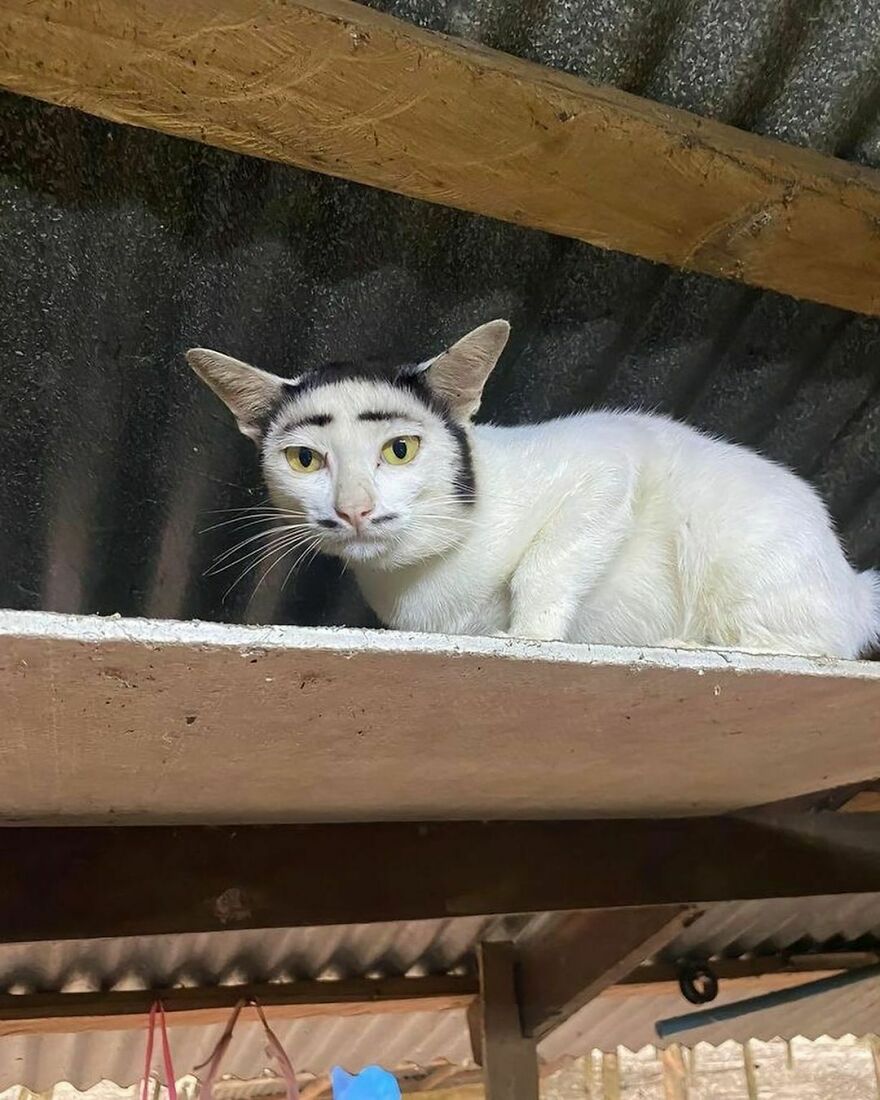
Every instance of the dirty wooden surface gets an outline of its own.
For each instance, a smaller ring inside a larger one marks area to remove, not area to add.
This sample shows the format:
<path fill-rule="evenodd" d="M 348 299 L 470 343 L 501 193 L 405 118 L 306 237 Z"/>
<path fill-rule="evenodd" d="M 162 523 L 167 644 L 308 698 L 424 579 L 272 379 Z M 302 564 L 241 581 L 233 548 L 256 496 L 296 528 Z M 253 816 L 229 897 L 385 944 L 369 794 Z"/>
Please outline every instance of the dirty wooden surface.
<path fill-rule="evenodd" d="M 801 150 L 478 47 L 432 34 L 345 0 L 272 4 L 264 0 L 194 0 L 182 6 L 170 0 L 97 0 L 73 6 L 62 0 L 2 0 L 4 50 L 0 60 L 0 86 L 55 103 L 74 106 L 104 117 L 291 164 L 676 265 L 867 313 L 880 313 L 880 184 L 877 173 Z"/>
<path fill-rule="evenodd" d="M 0 611 L 0 694 L 4 709 L 0 819 L 36 822 L 263 822 L 643 816 L 721 812 L 875 777 L 880 769 L 880 665 L 701 651 L 645 650 L 377 632 L 112 619 Z"/>

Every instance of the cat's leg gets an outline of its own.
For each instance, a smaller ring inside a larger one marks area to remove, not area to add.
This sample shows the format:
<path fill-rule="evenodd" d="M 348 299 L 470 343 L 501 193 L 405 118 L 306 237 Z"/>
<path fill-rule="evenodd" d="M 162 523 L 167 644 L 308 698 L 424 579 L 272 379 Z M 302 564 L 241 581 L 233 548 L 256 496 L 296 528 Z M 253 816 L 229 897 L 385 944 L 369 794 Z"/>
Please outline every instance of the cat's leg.
<path fill-rule="evenodd" d="M 564 640 L 580 604 L 602 575 L 631 526 L 631 471 L 618 469 L 610 471 L 594 471 L 590 483 L 571 490 L 561 500 L 557 509 L 526 550 L 511 579 L 511 636 L 547 640 Z"/>

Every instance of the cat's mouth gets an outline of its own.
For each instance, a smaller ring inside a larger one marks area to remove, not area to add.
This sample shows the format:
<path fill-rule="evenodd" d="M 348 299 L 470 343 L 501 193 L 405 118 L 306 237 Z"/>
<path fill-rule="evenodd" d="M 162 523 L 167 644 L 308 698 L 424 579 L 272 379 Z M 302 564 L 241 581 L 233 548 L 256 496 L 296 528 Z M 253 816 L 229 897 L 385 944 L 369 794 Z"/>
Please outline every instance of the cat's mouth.
<path fill-rule="evenodd" d="M 392 524 L 400 517 L 392 512 L 373 519 L 366 525 L 357 530 L 337 524 L 333 529 L 327 528 L 322 533 L 325 552 L 356 560 L 363 560 L 378 556 L 388 550 L 393 542 Z"/>

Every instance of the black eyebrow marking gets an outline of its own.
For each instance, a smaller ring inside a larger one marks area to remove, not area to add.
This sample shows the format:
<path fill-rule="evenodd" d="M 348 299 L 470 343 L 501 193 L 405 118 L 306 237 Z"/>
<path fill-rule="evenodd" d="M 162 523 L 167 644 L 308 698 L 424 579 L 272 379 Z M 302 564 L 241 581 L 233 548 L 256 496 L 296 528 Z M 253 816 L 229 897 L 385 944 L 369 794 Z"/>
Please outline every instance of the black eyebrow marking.
<path fill-rule="evenodd" d="M 398 420 L 412 420 L 412 415 L 401 412 L 375 410 L 370 410 L 358 414 L 358 420 L 376 422 Z"/>
<path fill-rule="evenodd" d="M 328 414 L 316 414 L 286 424 L 284 430 L 292 430 L 307 426 L 314 426 L 323 427 L 332 423 L 333 417 Z"/>

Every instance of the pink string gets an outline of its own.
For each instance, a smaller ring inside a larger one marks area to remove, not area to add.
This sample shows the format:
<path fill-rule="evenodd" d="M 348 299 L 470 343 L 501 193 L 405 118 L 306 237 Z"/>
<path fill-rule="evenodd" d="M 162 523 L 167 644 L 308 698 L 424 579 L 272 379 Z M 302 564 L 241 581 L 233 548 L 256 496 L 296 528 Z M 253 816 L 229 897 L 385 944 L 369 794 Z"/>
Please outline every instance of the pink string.
<path fill-rule="evenodd" d="M 213 1052 L 206 1061 L 193 1068 L 197 1071 L 207 1065 L 208 1069 L 200 1090 L 201 1100 L 213 1100 L 213 1086 L 216 1079 L 221 1061 L 231 1041 L 234 1028 L 241 1011 L 245 1005 L 245 1001 L 241 1000 L 235 1006 L 224 1031 L 216 1045 Z"/>
<path fill-rule="evenodd" d="M 287 1087 L 287 1100 L 299 1100 L 299 1092 L 294 1068 L 288 1056 L 266 1020 L 262 1007 L 255 999 L 252 1003 L 256 1009 L 267 1037 L 267 1051 L 271 1058 L 273 1055 Z"/>
<path fill-rule="evenodd" d="M 160 1034 L 166 1084 L 170 1100 L 177 1100 L 176 1081 L 172 1061 L 164 1008 L 160 1001 L 155 1001 L 151 1007 L 148 1020 L 148 1025 L 145 1064 L 141 1095 L 141 1100 L 149 1100 L 149 1086 L 152 1063 L 156 1018 L 158 1013 L 160 1028 Z"/>
<path fill-rule="evenodd" d="M 208 1068 L 200 1089 L 200 1100 L 213 1100 L 213 1087 L 219 1071 L 220 1064 L 230 1044 L 235 1026 L 243 1008 L 247 1003 L 255 1007 L 267 1038 L 267 1053 L 275 1061 L 286 1084 L 287 1100 L 299 1100 L 299 1092 L 294 1068 L 276 1035 L 269 1025 L 262 1008 L 256 1000 L 241 1000 L 236 1004 L 225 1028 L 212 1053 L 207 1060 L 194 1068 L 196 1071 L 207 1066 Z"/>

